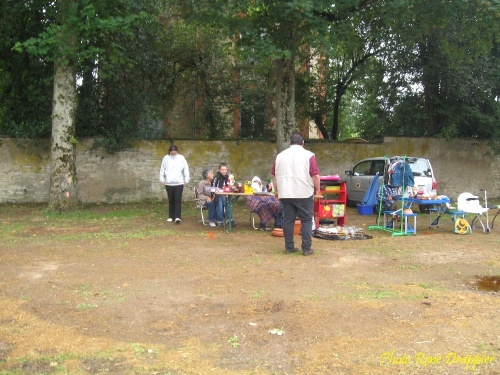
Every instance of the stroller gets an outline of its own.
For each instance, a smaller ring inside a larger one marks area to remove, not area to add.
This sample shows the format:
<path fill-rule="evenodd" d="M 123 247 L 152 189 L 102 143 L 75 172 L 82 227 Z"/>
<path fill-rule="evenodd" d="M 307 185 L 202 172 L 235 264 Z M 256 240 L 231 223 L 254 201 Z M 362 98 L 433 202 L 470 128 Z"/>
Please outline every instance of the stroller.
<path fill-rule="evenodd" d="M 458 198 L 457 203 L 457 209 L 467 214 L 474 214 L 475 216 L 470 225 L 471 229 L 474 229 L 474 224 L 477 220 L 481 225 L 484 233 L 489 233 L 491 230 L 489 226 L 489 222 L 488 213 L 489 209 L 487 205 L 487 196 L 486 191 L 484 191 L 485 197 L 485 207 L 481 206 L 479 201 L 479 197 L 472 194 L 468 192 L 461 193 Z"/>

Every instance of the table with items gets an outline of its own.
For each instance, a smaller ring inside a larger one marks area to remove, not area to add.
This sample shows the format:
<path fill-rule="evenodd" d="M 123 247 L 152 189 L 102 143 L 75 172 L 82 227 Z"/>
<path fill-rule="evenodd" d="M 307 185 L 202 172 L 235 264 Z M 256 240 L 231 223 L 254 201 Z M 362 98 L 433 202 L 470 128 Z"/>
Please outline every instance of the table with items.
<path fill-rule="evenodd" d="M 429 228 L 438 228 L 440 219 L 444 213 L 445 214 L 450 215 L 454 226 L 459 218 L 464 218 L 465 212 L 460 211 L 451 207 L 450 206 L 450 199 L 446 196 L 438 196 L 434 198 L 418 198 L 414 197 L 410 198 L 408 197 L 404 198 L 400 197 L 399 200 L 403 201 L 406 208 L 411 208 L 413 204 L 421 206 L 430 206 L 428 210 L 429 218 Z M 435 218 L 433 218 L 433 214 L 437 214 Z"/>
<path fill-rule="evenodd" d="M 449 198 L 444 196 L 429 198 L 393 196 L 393 200 L 401 201 L 401 208 L 392 210 L 387 210 L 383 211 L 383 224 L 380 226 L 380 214 L 379 216 L 378 225 L 369 227 L 370 230 L 375 229 L 385 230 L 392 233 L 392 236 L 407 235 L 411 234 L 416 236 L 417 232 L 417 213 L 414 213 L 411 208 L 415 204 L 422 206 L 432 206 L 433 208 L 429 209 L 429 227 L 437 227 L 441 214 L 446 213 L 451 215 L 455 223 L 455 216 L 461 215 L 459 211 L 450 212 L 446 210 L 450 202 Z M 433 221 L 432 216 L 433 211 L 438 214 L 438 218 Z M 408 219 L 413 219 L 413 223 L 411 225 Z"/>

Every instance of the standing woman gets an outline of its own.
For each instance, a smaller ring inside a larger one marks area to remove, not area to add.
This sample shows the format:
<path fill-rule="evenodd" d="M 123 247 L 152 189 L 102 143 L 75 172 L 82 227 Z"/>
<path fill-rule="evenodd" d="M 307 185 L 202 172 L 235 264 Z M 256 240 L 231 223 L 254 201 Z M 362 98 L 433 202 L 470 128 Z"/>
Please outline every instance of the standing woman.
<path fill-rule="evenodd" d="M 163 158 L 161 166 L 159 178 L 161 183 L 166 187 L 169 203 L 169 216 L 166 222 L 171 222 L 175 219 L 175 223 L 178 224 L 181 222 L 181 205 L 184 185 L 190 182 L 189 168 L 186 160 L 183 155 L 178 154 L 178 147 L 172 144 L 169 149 L 169 153 Z"/>

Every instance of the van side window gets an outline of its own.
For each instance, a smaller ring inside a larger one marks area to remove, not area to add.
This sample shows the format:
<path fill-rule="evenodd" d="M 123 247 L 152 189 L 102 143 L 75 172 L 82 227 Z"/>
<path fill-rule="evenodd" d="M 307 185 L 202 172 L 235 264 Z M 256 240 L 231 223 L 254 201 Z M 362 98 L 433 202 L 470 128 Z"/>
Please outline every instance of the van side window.
<path fill-rule="evenodd" d="M 375 175 L 378 171 L 380 177 L 384 175 L 384 169 L 385 161 L 383 160 L 376 160 L 373 162 L 374 166 L 374 171 L 373 175 Z"/>
<path fill-rule="evenodd" d="M 355 166 L 353 170 L 353 175 L 356 176 L 366 176 L 370 175 L 370 173 L 372 162 L 370 161 L 365 161 Z"/>

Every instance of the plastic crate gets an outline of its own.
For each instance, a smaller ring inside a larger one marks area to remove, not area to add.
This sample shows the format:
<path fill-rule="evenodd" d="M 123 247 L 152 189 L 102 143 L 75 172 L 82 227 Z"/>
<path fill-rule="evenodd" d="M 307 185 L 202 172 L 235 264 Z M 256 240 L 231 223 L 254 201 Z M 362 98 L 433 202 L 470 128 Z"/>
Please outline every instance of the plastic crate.
<path fill-rule="evenodd" d="M 374 212 L 374 205 L 368 205 L 358 204 L 357 207 L 357 211 L 359 215 L 372 215 Z"/>

